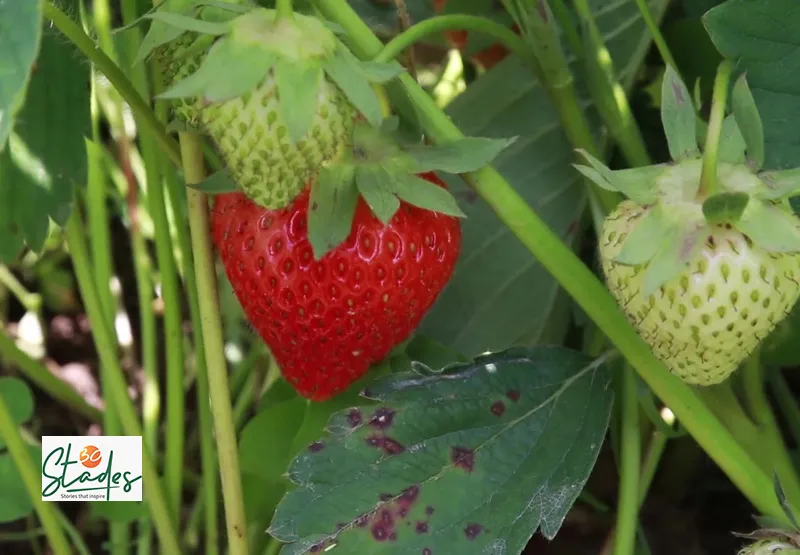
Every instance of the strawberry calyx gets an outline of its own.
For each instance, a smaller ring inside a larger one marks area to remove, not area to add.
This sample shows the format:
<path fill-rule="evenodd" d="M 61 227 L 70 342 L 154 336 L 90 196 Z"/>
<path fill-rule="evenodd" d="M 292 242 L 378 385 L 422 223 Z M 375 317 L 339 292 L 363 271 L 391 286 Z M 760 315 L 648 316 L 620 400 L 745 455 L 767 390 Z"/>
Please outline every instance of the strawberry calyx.
<path fill-rule="evenodd" d="M 613 261 L 632 266 L 646 264 L 643 294 L 649 296 L 687 267 L 714 231 L 723 228 L 738 231 L 748 242 L 770 253 L 800 253 L 800 220 L 794 214 L 788 202 L 789 197 L 800 194 L 800 168 L 778 171 L 759 171 L 764 162 L 764 140 L 760 117 L 744 74 L 738 79 L 733 89 L 732 110 L 723 120 L 718 146 L 715 189 L 710 193 L 701 186 L 704 154 L 698 146 L 698 117 L 687 88 L 675 71 L 668 66 L 662 91 L 662 119 L 673 162 L 630 169 L 612 170 L 586 152 L 580 151 L 589 164 L 574 166 L 585 176 L 604 189 L 620 192 L 644 209 L 645 213 L 624 238 L 622 248 Z"/>

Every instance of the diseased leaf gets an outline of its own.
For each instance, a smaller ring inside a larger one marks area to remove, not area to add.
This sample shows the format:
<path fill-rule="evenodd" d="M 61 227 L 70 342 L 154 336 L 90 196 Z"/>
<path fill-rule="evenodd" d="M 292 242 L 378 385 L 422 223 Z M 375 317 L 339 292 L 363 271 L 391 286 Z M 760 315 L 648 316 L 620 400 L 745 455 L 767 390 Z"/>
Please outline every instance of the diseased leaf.
<path fill-rule="evenodd" d="M 186 183 L 187 187 L 200 191 L 207 194 L 217 194 L 235 192 L 240 190 L 228 168 L 227 168 L 214 173 L 199 183 Z"/>
<path fill-rule="evenodd" d="M 286 544 L 283 555 L 315 552 L 333 545 L 341 555 L 372 553 L 456 553 L 467 555 L 495 552 L 502 544 L 505 553 L 519 553 L 537 529 L 552 540 L 589 476 L 607 429 L 613 395 L 608 366 L 575 351 L 555 347 L 511 350 L 482 357 L 472 362 L 451 367 L 441 374 L 422 378 L 414 373 L 395 374 L 369 388 L 364 394 L 379 401 L 373 408 L 350 408 L 331 417 L 327 435 L 314 442 L 291 465 L 288 476 L 297 485 L 280 503 L 268 532 Z"/>
<path fill-rule="evenodd" d="M 358 190 L 354 180 L 354 167 L 346 164 L 337 164 L 322 168 L 317 179 L 313 184 L 311 188 L 308 213 L 308 236 L 316 259 L 320 259 L 323 255 L 346 239 L 352 228 L 352 222 L 358 198 Z"/>
<path fill-rule="evenodd" d="M 771 252 L 795 252 L 800 251 L 800 222 L 796 216 L 778 207 L 762 201 L 752 200 L 741 219 L 734 224 L 735 228 L 747 235 L 759 246 Z"/>
<path fill-rule="evenodd" d="M 363 165 L 356 168 L 356 182 L 358 190 L 377 218 L 386 225 L 400 207 L 400 202 L 391 189 L 392 179 L 385 169 L 376 165 Z"/>
<path fill-rule="evenodd" d="M 734 86 L 731 100 L 732 104 L 733 114 L 747 146 L 747 154 L 752 164 L 754 170 L 760 169 L 764 163 L 765 156 L 764 132 L 760 115 L 754 99 L 747 82 L 746 75 L 741 75 L 737 80 Z"/>
<path fill-rule="evenodd" d="M 324 74 L 320 66 L 309 64 L 300 64 L 284 59 L 278 62 L 275 69 L 275 78 L 279 96 L 281 100 L 279 104 L 281 113 L 289 131 L 289 135 L 292 141 L 297 143 L 306 135 L 310 128 L 317 109 L 318 95 Z"/>
<path fill-rule="evenodd" d="M 460 140 L 447 144 L 431 146 L 423 145 L 413 145 L 403 148 L 417 163 L 414 171 L 418 173 L 436 170 L 457 174 L 475 171 L 491 163 L 497 156 L 501 152 L 513 143 L 517 138 L 503 139 L 495 139 L 476 137 L 466 137 Z"/>
<path fill-rule="evenodd" d="M 667 66 L 662 85 L 662 121 L 672 158 L 677 161 L 696 157 L 700 154 L 696 138 L 696 125 L 695 121 L 696 113 L 689 91 L 674 68 Z"/>
<path fill-rule="evenodd" d="M 711 223 L 732 223 L 739 220 L 747 207 L 751 197 L 745 193 L 721 193 L 710 197 L 703 203 L 703 212 L 707 220 Z"/>
<path fill-rule="evenodd" d="M 455 199 L 448 190 L 416 175 L 410 174 L 395 176 L 393 184 L 394 190 L 400 199 L 415 206 L 447 215 L 458 217 L 466 217 Z"/>
<path fill-rule="evenodd" d="M 25 99 L 27 87 L 40 44 L 41 36 L 42 3 L 34 1 L 14 1 L 0 2 L 0 152 L 4 149 L 5 145 L 13 126 L 13 122 Z"/>
<path fill-rule="evenodd" d="M 381 126 L 382 114 L 380 102 L 375 92 L 356 64 L 343 52 L 345 47 L 340 44 L 332 57 L 327 60 L 323 66 L 326 72 L 339 87 L 357 110 L 362 113 L 368 122 L 374 126 Z"/>

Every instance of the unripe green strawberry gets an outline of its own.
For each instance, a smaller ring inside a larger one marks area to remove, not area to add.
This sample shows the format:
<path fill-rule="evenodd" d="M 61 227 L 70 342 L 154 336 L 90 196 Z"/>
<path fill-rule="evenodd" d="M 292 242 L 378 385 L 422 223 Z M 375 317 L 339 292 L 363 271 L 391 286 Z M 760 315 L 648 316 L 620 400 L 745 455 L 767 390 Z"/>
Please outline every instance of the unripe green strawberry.
<path fill-rule="evenodd" d="M 604 272 L 609 288 L 643 338 L 652 346 L 655 355 L 687 383 L 705 385 L 719 383 L 729 376 L 788 312 L 800 296 L 800 253 L 770 253 L 754 244 L 748 237 L 726 225 L 712 226 L 705 241 L 683 271 L 663 284 L 655 294 L 643 296 L 644 267 L 628 265 L 615 262 L 629 233 L 650 210 L 625 200 L 604 222 L 600 244 L 600 253 Z"/>
<path fill-rule="evenodd" d="M 773 539 L 762 539 L 741 549 L 737 555 L 771 555 L 777 553 L 784 555 L 800 555 L 800 549 L 791 543 L 780 541 Z"/>
<path fill-rule="evenodd" d="M 155 51 L 155 57 L 162 74 L 162 85 L 165 89 L 186 78 L 195 72 L 201 65 L 203 58 L 202 54 L 185 55 L 188 48 L 192 46 L 197 38 L 197 34 L 188 32 L 177 39 L 161 47 Z M 203 103 L 197 98 L 181 98 L 173 99 L 169 104 L 174 118 L 190 127 L 197 128 L 199 121 L 199 113 Z"/>

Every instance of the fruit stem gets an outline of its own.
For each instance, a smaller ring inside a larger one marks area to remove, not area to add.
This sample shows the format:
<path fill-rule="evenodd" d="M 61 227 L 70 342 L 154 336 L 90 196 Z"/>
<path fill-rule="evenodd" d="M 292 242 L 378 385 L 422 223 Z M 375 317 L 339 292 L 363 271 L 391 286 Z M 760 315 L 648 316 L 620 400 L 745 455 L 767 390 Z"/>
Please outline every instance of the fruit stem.
<path fill-rule="evenodd" d="M 716 194 L 718 187 L 717 178 L 718 150 L 727 102 L 729 83 L 733 65 L 732 60 L 725 60 L 720 65 L 716 77 L 713 90 L 712 103 L 703 157 L 702 168 L 698 197 L 704 199 Z"/>
<path fill-rule="evenodd" d="M 209 398 L 218 450 L 220 471 L 228 536 L 229 554 L 234 555 L 249 555 L 246 532 L 246 524 L 236 434 L 232 412 L 226 360 L 225 356 L 213 251 L 210 233 L 207 195 L 188 187 L 189 220 L 193 251 L 203 339 L 206 357 Z M 188 184 L 199 183 L 205 178 L 205 171 L 202 142 L 197 135 L 179 133 L 185 180 Z"/>
<path fill-rule="evenodd" d="M 637 529 L 637 520 L 639 508 L 639 490 L 641 455 L 641 437 L 639 421 L 639 409 L 636 388 L 636 377 L 632 368 L 627 364 L 621 366 L 621 405 L 620 464 L 619 473 L 620 477 L 616 527 L 613 555 L 630 555 L 634 554 Z"/>
<path fill-rule="evenodd" d="M 291 20 L 293 17 L 293 9 L 292 0 L 276 0 L 276 9 L 277 15 L 276 20 L 283 18 Z"/>
<path fill-rule="evenodd" d="M 674 68 L 679 67 L 674 58 L 659 27 L 654 18 L 646 0 L 635 0 L 640 13 L 650 33 L 654 43 L 665 64 Z"/>
<path fill-rule="evenodd" d="M 647 344 L 630 324 L 605 286 L 580 259 L 527 204 L 508 182 L 490 166 L 467 176 L 468 181 L 501 220 L 609 338 L 655 393 L 666 403 L 688 431 L 758 510 L 787 523 L 786 518 L 773 493 L 772 480 L 700 399 L 696 392 L 673 375 L 655 357 Z M 383 49 L 381 41 L 346 2 L 339 0 L 314 0 L 315 4 L 325 16 L 342 27 L 350 38 L 350 45 L 362 59 L 371 59 Z M 422 87 L 406 74 L 398 77 L 408 97 L 416 107 L 423 127 L 433 140 L 445 142 L 462 138 L 463 134 Z M 800 498 L 790 497 L 791 503 L 800 508 Z"/>
<path fill-rule="evenodd" d="M 784 376 L 778 368 L 774 368 L 768 372 L 770 385 L 777 404 L 780 409 L 795 444 L 800 443 L 800 409 Z"/>

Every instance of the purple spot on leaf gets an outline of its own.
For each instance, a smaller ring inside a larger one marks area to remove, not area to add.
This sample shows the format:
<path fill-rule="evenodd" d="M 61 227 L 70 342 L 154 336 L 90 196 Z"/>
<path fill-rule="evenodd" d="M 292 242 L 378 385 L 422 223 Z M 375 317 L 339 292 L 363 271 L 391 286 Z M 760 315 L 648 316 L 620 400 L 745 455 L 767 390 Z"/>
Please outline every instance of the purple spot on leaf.
<path fill-rule="evenodd" d="M 362 420 L 362 415 L 359 409 L 353 409 L 348 413 L 347 418 L 348 422 L 351 427 L 356 427 L 361 424 Z"/>
<path fill-rule="evenodd" d="M 397 514 L 399 518 L 404 519 L 408 516 L 408 508 L 404 506 L 400 506 L 397 511 Z"/>
<path fill-rule="evenodd" d="M 379 499 L 383 502 L 385 502 L 390 500 L 394 497 L 392 494 L 388 493 L 382 493 L 379 495 Z"/>
<path fill-rule="evenodd" d="M 355 519 L 355 525 L 360 528 L 363 528 L 367 526 L 369 522 L 369 518 L 368 514 L 364 514 Z"/>
<path fill-rule="evenodd" d="M 375 524 L 372 529 L 372 534 L 375 539 L 380 542 L 386 540 L 389 535 L 389 531 L 383 526 L 379 524 Z"/>
<path fill-rule="evenodd" d="M 389 540 L 391 541 L 395 541 L 397 540 L 397 536 L 396 532 L 392 531 L 389 535 Z"/>
<path fill-rule="evenodd" d="M 462 469 L 468 472 L 472 472 L 474 468 L 474 451 L 466 447 L 453 447 L 451 450 L 451 458 L 453 465 Z"/>
<path fill-rule="evenodd" d="M 422 534 L 426 534 L 428 531 L 428 522 L 426 521 L 418 521 L 416 524 L 415 529 L 417 533 Z"/>
<path fill-rule="evenodd" d="M 380 448 L 384 446 L 385 438 L 382 436 L 373 434 L 373 435 L 368 436 L 365 440 L 368 446 L 376 448 Z"/>
<path fill-rule="evenodd" d="M 547 23 L 548 19 L 548 16 L 546 8 L 544 3 L 542 0 L 538 0 L 536 4 L 537 10 L 543 22 Z"/>
<path fill-rule="evenodd" d="M 481 532 L 484 528 L 479 524 L 475 523 L 471 523 L 463 530 L 468 540 L 474 540 Z"/>
<path fill-rule="evenodd" d="M 390 427 L 394 419 L 395 412 L 390 409 L 385 407 L 377 408 L 370 421 L 370 425 L 374 428 L 381 429 L 386 429 Z"/>
<path fill-rule="evenodd" d="M 682 89 L 678 83 L 673 83 L 672 88 L 674 96 L 678 104 L 684 104 L 685 100 Z"/>
<path fill-rule="evenodd" d="M 399 501 L 407 505 L 410 505 L 414 503 L 419 495 L 420 489 L 419 485 L 413 485 L 406 489 L 402 494 L 399 499 Z"/>
<path fill-rule="evenodd" d="M 503 402 L 501 401 L 497 401 L 491 405 L 491 411 L 494 415 L 499 417 L 503 415 L 505 411 L 505 406 Z"/>
<path fill-rule="evenodd" d="M 325 445 L 323 441 L 317 441 L 309 445 L 309 451 L 313 453 L 317 453 L 324 449 Z"/>
<path fill-rule="evenodd" d="M 389 510 L 385 509 L 380 512 L 380 523 L 390 528 L 394 525 L 394 520 L 393 516 Z"/>
<path fill-rule="evenodd" d="M 515 402 L 519 400 L 520 396 L 520 392 L 517 390 L 509 390 L 506 394 L 506 395 L 511 401 Z"/>
<path fill-rule="evenodd" d="M 435 510 L 434 507 L 429 505 L 429 506 L 426 507 L 425 510 L 426 515 L 430 516 L 434 514 Z"/>
<path fill-rule="evenodd" d="M 402 444 L 391 438 L 387 437 L 383 439 L 383 449 L 386 454 L 391 455 L 396 455 L 402 453 L 405 449 Z"/>
<path fill-rule="evenodd" d="M 422 553 L 422 555 L 432 555 L 432 551 L 431 549 L 426 547 L 427 548 L 423 548 Z"/>

